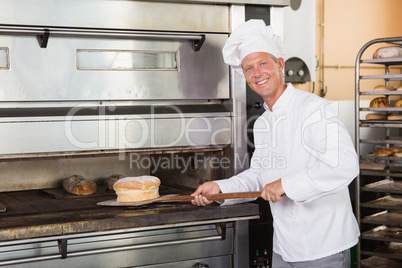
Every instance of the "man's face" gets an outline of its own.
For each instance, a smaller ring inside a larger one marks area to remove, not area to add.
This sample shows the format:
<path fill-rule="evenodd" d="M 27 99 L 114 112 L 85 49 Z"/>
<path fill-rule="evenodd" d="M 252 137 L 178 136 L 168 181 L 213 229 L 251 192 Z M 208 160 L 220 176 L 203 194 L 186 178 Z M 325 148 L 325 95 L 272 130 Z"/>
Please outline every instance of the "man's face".
<path fill-rule="evenodd" d="M 261 96 L 264 100 L 269 99 L 278 99 L 281 93 L 280 87 L 284 85 L 283 77 L 282 72 L 284 65 L 284 60 L 280 57 L 277 62 L 273 59 L 269 53 L 263 52 L 255 52 L 248 55 L 243 59 L 242 64 L 243 72 L 247 83 L 252 90 Z"/>

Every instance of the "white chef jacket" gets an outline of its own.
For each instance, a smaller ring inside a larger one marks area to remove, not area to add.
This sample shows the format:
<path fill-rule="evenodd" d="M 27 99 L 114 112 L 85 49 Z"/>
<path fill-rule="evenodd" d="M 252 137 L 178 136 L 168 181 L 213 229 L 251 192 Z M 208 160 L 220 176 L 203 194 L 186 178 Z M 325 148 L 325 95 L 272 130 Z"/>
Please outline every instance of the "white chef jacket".
<path fill-rule="evenodd" d="M 342 122 L 338 119 L 329 102 L 315 95 L 294 88 L 291 84 L 287 84 L 287 88 L 273 106 L 272 113 L 265 104 L 266 111 L 254 123 L 254 132 L 255 150 L 251 160 L 250 168 L 231 178 L 217 181 L 222 192 L 261 191 L 266 184 L 281 178 L 283 188 L 286 194 L 283 199 L 275 203 L 270 202 L 274 228 L 273 245 L 273 251 L 280 255 L 286 262 L 294 262 L 314 260 L 334 254 L 354 246 L 358 241 L 360 233 L 351 205 L 348 186 L 357 175 L 359 171 L 358 158 L 350 137 Z M 247 199 L 232 199 L 223 201 L 222 205 L 232 204 L 251 200 Z"/>

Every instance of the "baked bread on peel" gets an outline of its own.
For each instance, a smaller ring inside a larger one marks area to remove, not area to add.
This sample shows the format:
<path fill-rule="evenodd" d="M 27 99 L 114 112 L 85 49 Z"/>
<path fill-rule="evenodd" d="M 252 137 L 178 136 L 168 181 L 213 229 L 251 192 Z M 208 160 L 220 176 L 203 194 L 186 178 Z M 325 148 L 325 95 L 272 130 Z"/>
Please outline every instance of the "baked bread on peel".
<path fill-rule="evenodd" d="M 160 181 L 157 177 L 153 176 L 143 175 L 145 176 L 133 177 L 127 177 L 119 179 L 116 183 L 114 183 L 113 187 L 117 195 L 117 202 L 130 202 L 147 200 L 157 198 L 159 197 L 159 189 Z"/>

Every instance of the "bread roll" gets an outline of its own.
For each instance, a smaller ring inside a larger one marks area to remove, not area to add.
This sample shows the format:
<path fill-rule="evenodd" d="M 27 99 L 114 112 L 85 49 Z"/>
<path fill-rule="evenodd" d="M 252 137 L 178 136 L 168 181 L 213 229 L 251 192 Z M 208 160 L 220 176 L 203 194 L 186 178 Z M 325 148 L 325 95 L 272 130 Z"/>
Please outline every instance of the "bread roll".
<path fill-rule="evenodd" d="M 63 181 L 63 188 L 69 193 L 75 194 L 78 195 L 90 195 L 96 192 L 97 188 L 97 187 L 96 183 L 83 177 L 79 175 L 73 175 Z"/>
<path fill-rule="evenodd" d="M 402 107 L 402 99 L 398 100 L 395 104 L 395 107 L 400 108 Z"/>
<path fill-rule="evenodd" d="M 116 181 L 124 177 L 123 175 L 115 174 L 114 174 L 110 176 L 105 180 L 105 184 L 109 190 L 113 190 L 114 192 L 114 190 L 113 186 Z"/>
<path fill-rule="evenodd" d="M 387 119 L 390 120 L 402 120 L 402 115 L 398 114 L 391 114 L 389 115 L 388 115 Z"/>
<path fill-rule="evenodd" d="M 402 91 L 402 85 L 399 85 L 396 89 L 396 91 Z"/>
<path fill-rule="evenodd" d="M 117 196 L 117 202 L 127 202 L 140 201 L 152 199 L 159 197 L 159 189 L 160 181 L 157 177 L 151 176 L 141 176 L 139 177 L 127 177 L 119 179 L 114 185 L 113 187 L 116 192 Z"/>
<path fill-rule="evenodd" d="M 383 47 L 379 48 L 375 51 L 373 55 L 373 59 L 390 58 L 395 58 L 402 57 L 402 48 L 398 46 L 390 46 L 388 47 Z"/>
<path fill-rule="evenodd" d="M 393 156 L 400 157 L 402 157 L 402 152 L 394 152 Z"/>
<path fill-rule="evenodd" d="M 387 116 L 383 114 L 379 114 L 369 113 L 371 114 L 367 114 L 366 117 L 367 120 L 386 120 L 387 118 Z"/>
<path fill-rule="evenodd" d="M 394 153 L 401 152 L 402 152 L 402 147 L 394 146 L 396 147 L 391 147 L 388 149 L 394 152 Z"/>
<path fill-rule="evenodd" d="M 390 105 L 387 99 L 388 98 L 382 97 L 378 97 L 374 99 L 370 102 L 370 108 L 385 108 L 390 107 Z"/>
<path fill-rule="evenodd" d="M 393 150 L 385 149 L 378 148 L 374 150 L 373 154 L 376 156 L 389 156 L 393 154 L 395 152 L 391 151 Z"/>
<path fill-rule="evenodd" d="M 376 87 L 375 85 L 374 91 L 391 91 L 394 89 L 390 86 L 384 85 L 377 85 Z"/>

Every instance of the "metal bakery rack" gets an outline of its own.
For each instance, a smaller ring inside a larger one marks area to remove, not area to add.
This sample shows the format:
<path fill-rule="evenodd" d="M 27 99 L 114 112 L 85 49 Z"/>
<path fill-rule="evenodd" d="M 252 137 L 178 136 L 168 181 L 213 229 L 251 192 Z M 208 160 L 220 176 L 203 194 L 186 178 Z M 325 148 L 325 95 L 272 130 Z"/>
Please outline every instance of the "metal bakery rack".
<path fill-rule="evenodd" d="M 388 149 L 392 147 L 402 147 L 402 120 L 389 120 L 389 114 L 402 114 L 402 108 L 395 108 L 395 102 L 402 98 L 402 91 L 391 90 L 387 91 L 376 91 L 371 87 L 364 84 L 363 80 L 377 80 L 382 84 L 395 88 L 402 82 L 402 58 L 362 59 L 362 55 L 369 50 L 379 47 L 402 44 L 402 36 L 393 38 L 382 38 L 372 40 L 363 46 L 357 55 L 355 69 L 355 108 L 355 129 L 356 149 L 360 157 L 360 173 L 356 180 L 356 216 L 358 220 L 361 232 L 361 236 L 357 249 L 357 267 L 374 267 L 378 268 L 385 267 L 402 267 L 402 157 L 392 156 L 377 156 L 372 153 L 375 148 Z M 369 100 L 381 96 L 387 98 L 390 104 L 390 108 L 369 108 Z M 381 114 L 388 119 L 378 120 L 367 120 L 365 116 L 369 113 Z M 379 69 L 382 74 L 375 74 Z M 365 73 L 362 72 L 362 65 Z"/>

